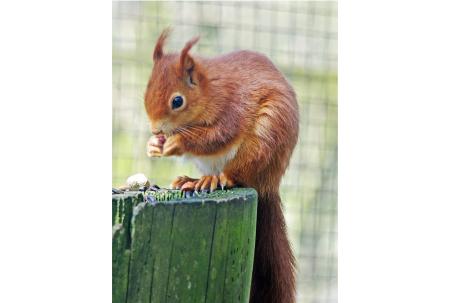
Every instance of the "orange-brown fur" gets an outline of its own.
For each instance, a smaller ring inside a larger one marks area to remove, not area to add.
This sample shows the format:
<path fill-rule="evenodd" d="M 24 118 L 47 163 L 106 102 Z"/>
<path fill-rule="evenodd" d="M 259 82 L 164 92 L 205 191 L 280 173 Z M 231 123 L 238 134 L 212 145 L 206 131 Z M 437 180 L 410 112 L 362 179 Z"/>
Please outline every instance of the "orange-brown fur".
<path fill-rule="evenodd" d="M 298 107 L 294 91 L 285 78 L 266 56 L 250 51 L 239 51 L 212 58 L 205 58 L 188 54 L 191 48 L 197 41 L 198 37 L 189 41 L 180 54 L 165 54 L 162 49 L 168 32 L 164 31 L 160 37 L 154 51 L 154 66 L 145 97 L 145 106 L 155 134 L 162 133 L 166 135 L 167 139 L 159 155 L 167 156 L 189 154 L 196 156 L 218 156 L 228 151 L 233 146 L 238 148 L 234 158 L 227 162 L 222 173 L 230 181 L 228 185 L 235 184 L 255 188 L 259 195 L 257 222 L 257 235 L 251 297 L 252 303 L 291 303 L 295 301 L 295 288 L 294 259 L 287 236 L 279 192 L 279 185 L 287 166 L 298 137 Z M 186 98 L 186 107 L 180 112 L 170 111 L 170 98 L 174 92 L 178 92 Z M 190 76 L 195 85 L 190 85 Z"/>

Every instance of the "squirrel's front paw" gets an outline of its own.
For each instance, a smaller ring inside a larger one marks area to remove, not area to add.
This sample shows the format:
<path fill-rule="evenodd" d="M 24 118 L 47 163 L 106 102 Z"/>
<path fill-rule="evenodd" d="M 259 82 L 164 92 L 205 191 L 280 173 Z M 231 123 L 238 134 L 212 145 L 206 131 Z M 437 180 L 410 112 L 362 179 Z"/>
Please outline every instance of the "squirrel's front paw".
<path fill-rule="evenodd" d="M 158 135 L 150 137 L 150 138 L 147 142 L 147 156 L 152 157 L 161 157 L 163 154 L 163 146 L 166 140 L 164 136 Z"/>
<path fill-rule="evenodd" d="M 184 154 L 184 147 L 182 143 L 182 139 L 181 135 L 177 134 L 168 137 L 163 146 L 163 151 L 162 155 L 165 156 L 179 156 L 183 154 Z"/>

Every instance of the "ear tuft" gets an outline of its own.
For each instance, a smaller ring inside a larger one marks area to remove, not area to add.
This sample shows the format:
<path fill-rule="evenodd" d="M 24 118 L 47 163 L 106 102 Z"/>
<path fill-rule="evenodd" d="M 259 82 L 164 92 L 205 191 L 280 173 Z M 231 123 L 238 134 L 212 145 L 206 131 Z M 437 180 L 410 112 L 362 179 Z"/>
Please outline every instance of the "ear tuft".
<path fill-rule="evenodd" d="M 194 63 L 192 58 L 188 54 L 191 48 L 199 41 L 200 37 L 198 36 L 194 38 L 193 38 L 189 41 L 186 44 L 182 50 L 180 56 L 180 65 L 181 71 L 189 70 L 193 68 L 194 67 Z"/>
<path fill-rule="evenodd" d="M 164 29 L 160 35 L 157 41 L 153 54 L 153 60 L 156 61 L 160 59 L 164 54 L 163 52 L 163 48 L 165 41 L 171 32 L 173 30 L 169 27 L 165 29 Z"/>

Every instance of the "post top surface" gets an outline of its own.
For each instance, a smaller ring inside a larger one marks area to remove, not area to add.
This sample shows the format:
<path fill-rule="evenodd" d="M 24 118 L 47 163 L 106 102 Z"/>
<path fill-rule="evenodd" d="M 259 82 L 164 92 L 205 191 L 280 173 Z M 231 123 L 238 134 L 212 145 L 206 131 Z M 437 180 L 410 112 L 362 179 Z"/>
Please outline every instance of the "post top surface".
<path fill-rule="evenodd" d="M 251 188 L 234 188 L 229 190 L 217 190 L 212 193 L 192 193 L 192 196 L 188 197 L 180 197 L 175 194 L 180 191 L 170 190 L 166 190 L 167 197 L 164 197 L 164 190 L 158 194 L 166 199 L 154 201 L 157 204 L 172 204 L 197 203 L 214 202 L 219 203 L 229 201 L 235 198 L 247 200 L 248 199 L 253 199 L 257 197 L 257 193 L 255 189 Z M 113 200 L 118 199 L 130 197 L 135 197 L 143 194 L 143 192 L 137 191 L 130 191 L 123 194 L 113 194 L 112 196 Z M 171 197 L 170 193 L 176 193 Z"/>

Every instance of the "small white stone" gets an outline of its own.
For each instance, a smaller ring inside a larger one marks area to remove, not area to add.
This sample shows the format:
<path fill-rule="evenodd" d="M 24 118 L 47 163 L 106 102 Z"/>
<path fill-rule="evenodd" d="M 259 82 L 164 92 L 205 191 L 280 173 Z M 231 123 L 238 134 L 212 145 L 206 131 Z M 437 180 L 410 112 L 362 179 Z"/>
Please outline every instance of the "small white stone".
<path fill-rule="evenodd" d="M 128 185 L 130 189 L 136 189 L 136 190 L 143 186 L 148 185 L 148 181 L 149 182 L 146 176 L 142 173 L 139 173 L 128 177 L 127 181 L 127 185 Z"/>

